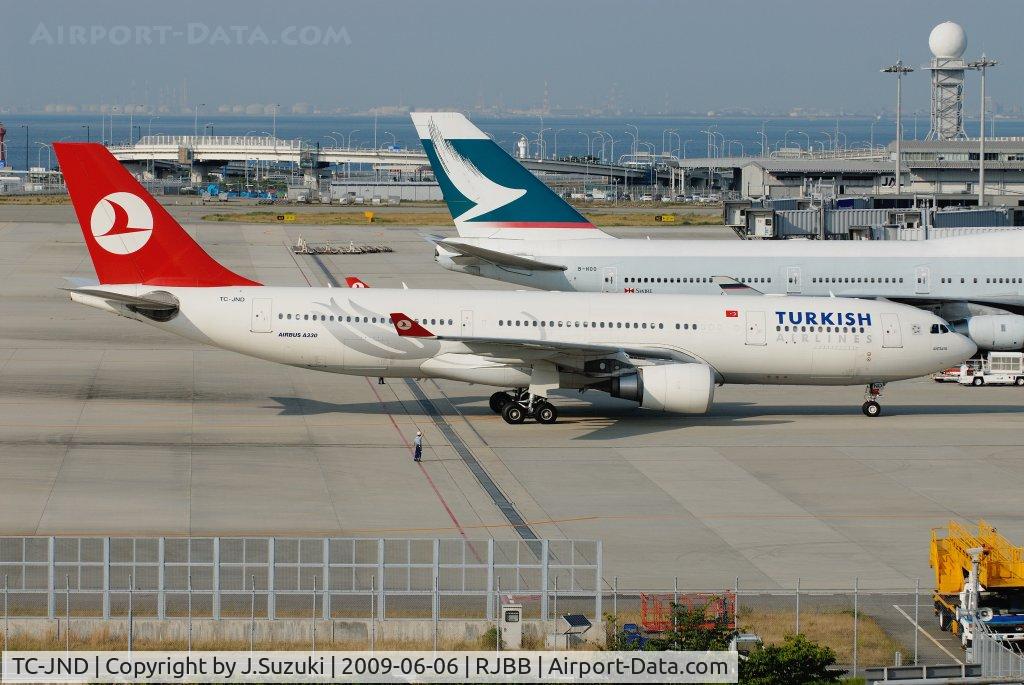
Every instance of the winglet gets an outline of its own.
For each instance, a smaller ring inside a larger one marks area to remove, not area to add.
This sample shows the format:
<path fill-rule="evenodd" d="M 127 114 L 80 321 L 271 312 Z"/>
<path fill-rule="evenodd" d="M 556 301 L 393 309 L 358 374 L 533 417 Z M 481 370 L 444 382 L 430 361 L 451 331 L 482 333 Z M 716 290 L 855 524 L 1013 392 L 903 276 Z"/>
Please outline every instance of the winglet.
<path fill-rule="evenodd" d="M 350 288 L 369 288 L 370 286 L 358 278 L 353 276 L 349 276 L 345 278 L 346 285 Z"/>
<path fill-rule="evenodd" d="M 437 337 L 410 317 L 402 313 L 392 313 L 390 317 L 398 335 L 402 337 L 431 338 Z"/>
<path fill-rule="evenodd" d="M 715 276 L 711 278 L 720 288 L 723 295 L 758 296 L 764 295 L 764 293 L 756 289 L 733 278 L 725 276 Z"/>

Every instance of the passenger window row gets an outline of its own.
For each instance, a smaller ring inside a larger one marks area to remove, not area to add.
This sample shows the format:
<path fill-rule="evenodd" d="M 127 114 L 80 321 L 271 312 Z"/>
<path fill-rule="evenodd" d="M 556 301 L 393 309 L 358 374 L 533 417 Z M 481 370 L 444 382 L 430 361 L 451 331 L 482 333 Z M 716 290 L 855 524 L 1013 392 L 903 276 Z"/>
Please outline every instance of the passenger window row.
<path fill-rule="evenodd" d="M 623 282 L 628 283 L 708 283 L 713 282 L 711 277 L 642 277 L 631 276 L 623 278 Z M 742 283 L 772 283 L 771 277 L 741 277 L 736 280 Z M 606 278 L 606 283 L 611 281 Z"/>
<path fill-rule="evenodd" d="M 388 324 L 392 323 L 390 319 L 382 316 L 341 316 L 317 314 L 304 314 L 278 313 L 278 320 L 313 321 L 330 322 Z M 424 325 L 444 325 L 446 320 L 442 318 L 424 318 L 414 320 Z M 447 319 L 447 325 L 453 325 L 453 319 Z"/>
<path fill-rule="evenodd" d="M 812 283 L 887 283 L 903 283 L 904 279 L 900 277 L 833 277 L 812 277 Z"/>
<path fill-rule="evenodd" d="M 602 328 L 664 329 L 664 323 L 630 322 L 561 321 L 527 320 L 506 320 L 502 319 L 497 322 L 499 327 L 514 327 L 569 328 Z"/>

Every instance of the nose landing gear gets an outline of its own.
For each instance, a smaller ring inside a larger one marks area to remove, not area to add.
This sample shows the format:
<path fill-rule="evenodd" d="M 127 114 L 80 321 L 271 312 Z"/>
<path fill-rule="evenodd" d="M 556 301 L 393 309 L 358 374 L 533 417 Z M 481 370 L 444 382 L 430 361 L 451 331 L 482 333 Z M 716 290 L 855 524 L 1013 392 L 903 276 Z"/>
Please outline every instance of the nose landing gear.
<path fill-rule="evenodd" d="M 878 417 L 881 413 L 881 407 L 877 399 L 881 398 L 885 383 L 871 383 L 866 388 L 864 397 L 865 401 L 862 406 L 862 412 L 869 417 Z"/>
<path fill-rule="evenodd" d="M 552 424 L 556 422 L 558 414 L 557 409 L 552 404 L 542 397 L 532 395 L 524 389 L 517 389 L 511 392 L 500 391 L 493 394 L 489 400 L 489 405 L 492 411 L 500 415 L 508 423 L 513 425 L 523 423 L 527 418 L 531 418 L 542 424 Z"/>

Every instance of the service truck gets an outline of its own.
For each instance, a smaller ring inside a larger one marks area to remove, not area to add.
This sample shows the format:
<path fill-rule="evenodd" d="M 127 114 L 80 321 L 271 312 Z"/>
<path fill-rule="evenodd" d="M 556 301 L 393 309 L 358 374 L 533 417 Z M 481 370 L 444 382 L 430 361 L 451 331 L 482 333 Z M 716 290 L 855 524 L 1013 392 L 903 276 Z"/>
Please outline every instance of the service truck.
<path fill-rule="evenodd" d="M 1024 386 L 1024 353 L 1018 352 L 991 352 L 980 360 L 970 360 L 961 366 L 958 380 L 959 384 L 976 386 L 989 385 L 1011 385 Z"/>
<path fill-rule="evenodd" d="M 964 648 L 970 647 L 976 630 L 983 629 L 1002 642 L 1024 645 L 1024 548 L 1013 546 L 1009 540 L 983 521 L 979 521 L 977 533 L 952 520 L 943 535 L 941 529 L 932 529 L 930 565 L 935 570 L 936 586 L 934 594 L 934 606 L 940 630 L 951 632 L 959 637 Z"/>

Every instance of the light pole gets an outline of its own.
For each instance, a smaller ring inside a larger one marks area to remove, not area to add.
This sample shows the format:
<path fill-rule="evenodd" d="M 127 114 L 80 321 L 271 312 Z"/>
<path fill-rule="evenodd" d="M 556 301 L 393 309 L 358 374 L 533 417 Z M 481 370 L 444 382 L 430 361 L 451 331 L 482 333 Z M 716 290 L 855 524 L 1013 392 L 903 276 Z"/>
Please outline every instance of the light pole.
<path fill-rule="evenodd" d="M 41 146 L 37 151 L 37 167 L 41 167 L 41 152 L 42 148 L 46 148 L 48 151 L 48 164 L 47 168 L 51 168 L 49 167 L 52 166 L 52 159 L 50 150 L 50 146 L 46 143 L 38 141 L 34 141 L 37 146 Z"/>
<path fill-rule="evenodd" d="M 690 143 L 694 143 L 694 139 L 686 139 L 682 144 L 682 154 L 684 159 L 687 158 L 686 145 Z"/>
<path fill-rule="evenodd" d="M 834 143 L 832 134 L 828 131 L 823 130 L 820 132 L 827 136 L 829 143 L 829 147 L 835 151 L 836 147 Z"/>
<path fill-rule="evenodd" d="M 610 147 L 609 163 L 614 163 L 614 143 L 615 141 L 611 134 L 606 132 L 602 130 L 595 131 L 602 136 L 602 161 L 604 161 L 605 139 L 607 135 Z"/>
<path fill-rule="evenodd" d="M 637 143 L 639 139 L 639 131 L 638 127 L 634 124 L 627 124 L 628 127 L 632 127 L 634 130 L 634 141 L 632 150 L 632 154 L 635 160 L 637 152 Z"/>
<path fill-rule="evenodd" d="M 631 157 L 632 160 L 635 161 L 637 153 L 638 143 L 638 138 L 634 133 L 630 131 L 626 131 L 626 134 L 632 136 Z"/>
<path fill-rule="evenodd" d="M 809 134 L 803 131 L 797 131 L 795 133 L 805 135 L 808 145 L 807 144 L 808 150 L 811 150 L 811 144 Z"/>
<path fill-rule="evenodd" d="M 274 103 L 273 106 L 272 132 L 272 136 L 276 141 L 276 121 L 279 105 L 278 103 Z"/>
<path fill-rule="evenodd" d="M 562 128 L 558 128 L 554 130 L 554 157 L 556 161 L 558 158 L 558 133 L 562 131 L 566 131 L 569 129 Z"/>
<path fill-rule="evenodd" d="M 153 120 L 161 118 L 158 116 L 152 116 L 149 118 L 148 125 L 148 130 L 147 135 L 148 137 L 152 137 L 152 124 Z"/>
<path fill-rule="evenodd" d="M 896 73 L 897 83 L 896 129 L 896 152 L 895 169 L 896 191 L 897 195 L 901 193 L 901 168 L 902 164 L 901 145 L 902 134 L 901 111 L 901 81 L 903 75 L 914 71 L 912 67 L 905 66 L 900 59 L 894 65 L 881 69 L 882 73 Z"/>
<path fill-rule="evenodd" d="M 382 131 L 383 135 L 387 135 L 391 136 L 392 142 L 392 146 L 393 148 L 397 147 L 397 140 L 395 136 L 392 132 L 385 130 L 386 131 Z"/>
<path fill-rule="evenodd" d="M 873 154 L 874 151 L 874 127 L 878 121 L 877 116 L 876 119 L 872 121 L 869 128 L 870 130 L 870 147 Z"/>
<path fill-rule="evenodd" d="M 581 130 L 576 131 L 587 139 L 587 155 L 588 157 L 592 156 L 592 152 L 591 135 Z"/>
<path fill-rule="evenodd" d="M 200 108 L 205 107 L 205 103 L 198 103 L 195 105 L 194 120 L 194 137 L 198 137 L 198 115 Z"/>
<path fill-rule="evenodd" d="M 86 124 L 87 125 L 81 125 L 81 127 L 86 129 L 87 137 L 86 143 L 87 142 L 91 142 L 90 138 L 91 136 L 91 131 L 90 126 Z"/>
<path fill-rule="evenodd" d="M 351 131 L 350 132 L 347 138 L 346 147 L 350 149 L 351 149 L 351 144 L 352 136 L 357 132 L 361 132 L 361 130 L 359 129 L 355 129 Z"/>
<path fill-rule="evenodd" d="M 970 68 L 981 71 L 981 93 L 980 116 L 979 147 L 979 160 L 978 205 L 981 206 L 985 204 L 985 179 L 984 175 L 985 163 L 985 115 L 986 111 L 985 92 L 985 87 L 986 71 L 988 67 L 992 67 L 997 65 L 997 61 L 987 59 L 983 52 L 981 59 L 966 65 Z"/>
<path fill-rule="evenodd" d="M 706 190 L 706 194 L 710 195 L 713 184 L 713 168 L 711 162 L 711 139 L 712 133 L 710 129 L 706 130 L 700 130 L 701 133 L 706 133 L 708 137 L 708 181 Z"/>
<path fill-rule="evenodd" d="M 666 146 L 665 142 L 666 138 L 666 134 L 670 134 L 676 131 L 673 129 L 664 129 L 662 133 L 662 145 L 661 147 L 663 156 L 665 154 L 665 150 Z M 670 135 L 669 138 L 670 140 Z"/>
<path fill-rule="evenodd" d="M 25 166 L 27 172 L 30 166 L 29 153 L 29 124 L 21 124 L 20 126 L 25 129 Z"/>

